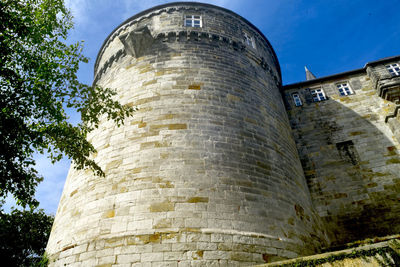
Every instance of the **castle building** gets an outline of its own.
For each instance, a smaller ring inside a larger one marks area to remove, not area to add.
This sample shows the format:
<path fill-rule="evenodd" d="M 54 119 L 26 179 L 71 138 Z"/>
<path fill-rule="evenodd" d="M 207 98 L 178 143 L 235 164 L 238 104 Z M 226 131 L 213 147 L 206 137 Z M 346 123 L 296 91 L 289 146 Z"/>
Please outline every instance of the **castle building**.
<path fill-rule="evenodd" d="M 269 262 L 317 253 L 325 248 L 368 237 L 398 233 L 400 212 L 400 117 L 399 113 L 400 81 L 399 56 L 368 63 L 364 68 L 317 79 L 310 71 L 306 69 L 307 81 L 283 86 L 278 59 L 266 37 L 250 22 L 229 10 L 208 4 L 178 2 L 154 7 L 129 18 L 114 30 L 104 42 L 96 61 L 94 73 L 94 84 L 115 89 L 121 103 L 138 109 L 121 127 L 102 117 L 100 126 L 87 137 L 98 151 L 93 157 L 106 173 L 105 178 L 97 177 L 89 170 L 79 171 L 71 167 L 60 202 L 47 248 L 51 266 L 234 266 Z"/>

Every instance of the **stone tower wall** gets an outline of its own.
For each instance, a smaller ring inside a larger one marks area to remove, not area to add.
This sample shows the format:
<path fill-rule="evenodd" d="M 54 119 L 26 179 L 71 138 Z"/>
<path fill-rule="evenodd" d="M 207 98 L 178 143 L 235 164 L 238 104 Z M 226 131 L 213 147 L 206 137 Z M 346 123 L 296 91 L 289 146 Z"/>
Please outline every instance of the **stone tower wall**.
<path fill-rule="evenodd" d="M 138 108 L 137 112 L 119 128 L 104 118 L 99 128 L 90 134 L 89 139 L 99 152 L 93 156 L 106 173 L 106 178 L 95 177 L 90 171 L 70 170 L 57 213 L 47 249 L 52 261 L 51 266 L 78 264 L 82 266 L 129 266 L 139 264 L 146 266 L 168 266 L 252 264 L 309 254 L 317 251 L 325 240 L 318 217 L 315 215 L 279 89 L 281 84 L 279 66 L 275 54 L 265 37 L 247 21 L 232 12 L 210 5 L 190 3 L 186 4 L 171 4 L 146 11 L 130 19 L 114 31 L 105 42 L 96 64 L 95 81 L 101 86 L 115 88 L 122 103 Z M 202 15 L 203 28 L 183 27 L 184 14 Z M 254 39 L 254 47 L 243 42 L 244 31 Z"/>
<path fill-rule="evenodd" d="M 313 202 L 319 214 L 325 223 L 333 244 L 340 245 L 344 243 L 362 239 L 395 234 L 400 231 L 399 217 L 400 211 L 400 145 L 395 132 L 391 127 L 394 121 L 398 120 L 394 117 L 388 124 L 385 118 L 393 114 L 396 108 L 396 104 L 381 98 L 376 90 L 376 80 L 380 77 L 390 78 L 384 64 L 372 67 L 378 78 L 370 77 L 365 71 L 315 82 L 311 81 L 306 84 L 297 87 L 293 86 L 285 91 L 286 99 L 289 109 L 288 113 L 308 184 L 310 189 Z M 320 102 L 311 102 L 309 90 L 322 87 L 328 99 Z M 355 94 L 340 97 L 336 83 L 348 83 Z M 303 105 L 296 108 L 291 97 L 294 92 L 299 93 L 303 101 Z"/>

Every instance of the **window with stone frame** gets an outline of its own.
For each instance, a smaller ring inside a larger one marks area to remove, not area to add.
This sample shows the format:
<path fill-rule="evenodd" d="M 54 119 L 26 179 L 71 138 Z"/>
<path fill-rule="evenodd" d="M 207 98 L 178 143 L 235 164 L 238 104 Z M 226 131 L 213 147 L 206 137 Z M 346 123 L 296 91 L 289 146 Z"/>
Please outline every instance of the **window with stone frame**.
<path fill-rule="evenodd" d="M 354 93 L 350 86 L 348 82 L 342 82 L 337 84 L 336 85 L 337 89 L 338 88 L 339 93 L 341 96 L 345 96 L 350 95 Z"/>
<path fill-rule="evenodd" d="M 318 102 L 326 100 L 326 96 L 322 88 L 317 88 L 319 89 L 310 89 L 310 92 L 313 99 L 313 102 Z"/>
<path fill-rule="evenodd" d="M 200 15 L 185 15 L 184 22 L 184 26 L 189 27 L 202 27 L 202 16 Z"/>
<path fill-rule="evenodd" d="M 249 36 L 251 35 L 245 32 L 243 34 L 243 40 L 246 45 L 249 46 L 253 48 L 255 48 L 255 43 L 253 37 Z"/>
<path fill-rule="evenodd" d="M 299 94 L 296 92 L 291 94 L 293 95 L 292 96 L 295 106 L 302 106 L 302 101 Z"/>
<path fill-rule="evenodd" d="M 392 76 L 400 76 L 400 65 L 396 63 L 391 64 L 387 65 L 386 66 L 386 67 L 389 72 Z"/>

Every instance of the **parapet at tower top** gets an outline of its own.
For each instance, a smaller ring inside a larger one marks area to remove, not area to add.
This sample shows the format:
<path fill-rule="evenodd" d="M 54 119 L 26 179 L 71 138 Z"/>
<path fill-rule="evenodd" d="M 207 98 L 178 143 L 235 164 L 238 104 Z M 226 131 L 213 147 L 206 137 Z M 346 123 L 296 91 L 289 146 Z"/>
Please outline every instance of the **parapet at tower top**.
<path fill-rule="evenodd" d="M 255 30 L 264 40 L 271 50 L 275 61 L 276 61 L 276 65 L 280 79 L 282 81 L 280 66 L 277 56 L 270 42 L 260 30 L 245 18 L 232 11 L 225 8 L 210 4 L 206 3 L 194 2 L 172 2 L 170 3 L 164 4 L 152 7 L 134 15 L 127 19 L 115 28 L 107 37 L 104 41 L 97 55 L 95 63 L 94 72 L 96 72 L 101 55 L 105 47 L 108 42 L 120 28 L 141 17 L 149 14 L 158 10 L 165 9 L 172 9 L 179 6 L 184 6 L 188 8 L 204 8 L 217 9 L 228 14 L 233 16 L 244 22 Z"/>

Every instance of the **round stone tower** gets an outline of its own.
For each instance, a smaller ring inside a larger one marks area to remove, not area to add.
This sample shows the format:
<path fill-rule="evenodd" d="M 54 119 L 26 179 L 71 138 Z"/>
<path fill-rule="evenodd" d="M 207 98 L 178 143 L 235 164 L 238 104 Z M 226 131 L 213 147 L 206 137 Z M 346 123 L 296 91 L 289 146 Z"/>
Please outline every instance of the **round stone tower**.
<path fill-rule="evenodd" d="M 120 102 L 138 109 L 120 128 L 103 118 L 99 128 L 90 134 L 89 139 L 98 151 L 94 158 L 106 173 L 105 178 L 94 176 L 91 171 L 70 170 L 57 213 L 47 248 L 53 266 L 76 264 L 83 266 L 133 266 L 135 262 L 149 266 L 170 266 L 252 264 L 309 254 L 318 250 L 323 239 L 320 223 L 314 212 L 280 92 L 281 78 L 278 60 L 271 46 L 263 34 L 244 18 L 230 11 L 213 5 L 196 3 L 171 3 L 149 9 L 130 18 L 114 30 L 105 41 L 98 55 L 95 67 L 95 84 L 116 89 Z"/>

